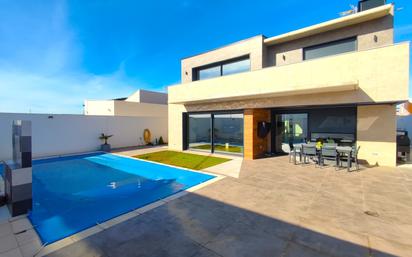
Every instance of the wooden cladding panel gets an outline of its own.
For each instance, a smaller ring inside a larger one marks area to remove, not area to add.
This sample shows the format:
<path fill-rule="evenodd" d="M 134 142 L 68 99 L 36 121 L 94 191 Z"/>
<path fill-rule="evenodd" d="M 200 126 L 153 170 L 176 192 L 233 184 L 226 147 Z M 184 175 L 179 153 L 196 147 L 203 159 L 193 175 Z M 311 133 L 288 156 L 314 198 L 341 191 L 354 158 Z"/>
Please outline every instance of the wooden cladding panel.
<path fill-rule="evenodd" d="M 257 135 L 258 123 L 262 121 L 270 122 L 270 111 L 266 109 L 246 109 L 244 112 L 244 159 L 249 159 L 249 160 L 258 158 L 268 151 L 268 141 L 267 137 L 263 138 L 259 138 Z"/>

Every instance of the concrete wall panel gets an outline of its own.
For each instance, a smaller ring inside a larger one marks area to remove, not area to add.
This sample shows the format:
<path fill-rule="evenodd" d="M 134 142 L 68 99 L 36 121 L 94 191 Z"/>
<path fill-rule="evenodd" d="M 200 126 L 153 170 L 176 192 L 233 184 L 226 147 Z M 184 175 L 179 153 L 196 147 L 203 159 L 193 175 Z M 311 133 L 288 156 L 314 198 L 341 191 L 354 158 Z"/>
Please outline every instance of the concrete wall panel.
<path fill-rule="evenodd" d="M 391 166 L 396 166 L 396 105 L 370 105 L 368 106 L 358 106 L 357 123 L 357 143 L 360 147 L 359 158 L 367 161 L 370 165 Z"/>
<path fill-rule="evenodd" d="M 66 115 L 26 114 L 0 113 L 0 160 L 7 160 L 12 158 L 12 121 L 18 119 L 32 121 L 32 149 L 34 158 L 46 156 L 68 154 L 100 150 L 99 149 L 102 143 L 98 136 L 102 133 L 115 135 L 109 141 L 113 148 L 141 145 L 143 142 L 143 132 L 147 127 L 152 133 L 152 139 L 162 136 L 166 143 L 168 139 L 167 122 L 167 118 L 163 117 L 124 117 L 102 116 Z"/>

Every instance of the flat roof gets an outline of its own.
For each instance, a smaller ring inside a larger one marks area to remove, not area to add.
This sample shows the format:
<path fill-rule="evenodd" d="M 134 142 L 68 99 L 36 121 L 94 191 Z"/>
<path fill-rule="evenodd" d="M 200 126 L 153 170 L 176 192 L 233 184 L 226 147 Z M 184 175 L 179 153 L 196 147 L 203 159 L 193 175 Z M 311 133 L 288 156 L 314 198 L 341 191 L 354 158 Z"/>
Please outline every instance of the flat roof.
<path fill-rule="evenodd" d="M 324 32 L 341 28 L 365 22 L 371 20 L 383 17 L 392 13 L 393 13 L 393 4 L 387 4 L 382 6 L 381 6 L 364 11 L 353 14 L 335 19 L 331 20 L 311 26 L 307 27 L 283 34 L 276 36 L 264 39 L 265 45 L 269 46 L 286 42 L 310 36 Z"/>

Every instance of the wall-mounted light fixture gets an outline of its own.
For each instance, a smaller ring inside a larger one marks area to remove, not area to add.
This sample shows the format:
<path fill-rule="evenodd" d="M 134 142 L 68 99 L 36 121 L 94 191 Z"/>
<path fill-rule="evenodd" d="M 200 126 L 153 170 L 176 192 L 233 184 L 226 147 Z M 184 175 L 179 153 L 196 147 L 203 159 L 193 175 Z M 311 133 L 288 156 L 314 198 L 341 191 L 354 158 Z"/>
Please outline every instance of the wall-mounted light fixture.
<path fill-rule="evenodd" d="M 185 71 L 185 75 L 188 75 L 188 73 L 189 72 Z"/>
<path fill-rule="evenodd" d="M 282 58 L 285 62 L 286 58 L 286 57 L 283 53 Z"/>
<path fill-rule="evenodd" d="M 376 35 L 374 35 L 374 42 L 377 43 L 378 41 L 378 36 Z"/>

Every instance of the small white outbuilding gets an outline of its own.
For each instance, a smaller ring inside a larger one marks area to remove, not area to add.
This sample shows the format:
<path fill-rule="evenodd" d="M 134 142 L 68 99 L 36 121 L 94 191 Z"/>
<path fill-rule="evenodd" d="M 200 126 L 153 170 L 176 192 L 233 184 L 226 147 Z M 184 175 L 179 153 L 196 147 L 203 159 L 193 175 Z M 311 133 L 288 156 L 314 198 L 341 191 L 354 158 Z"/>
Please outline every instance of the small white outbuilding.
<path fill-rule="evenodd" d="M 128 97 L 108 100 L 85 100 L 84 105 L 84 114 L 87 115 L 116 116 L 136 116 L 163 117 L 167 118 L 168 112 L 168 97 L 167 93 L 156 92 L 140 89 Z"/>

